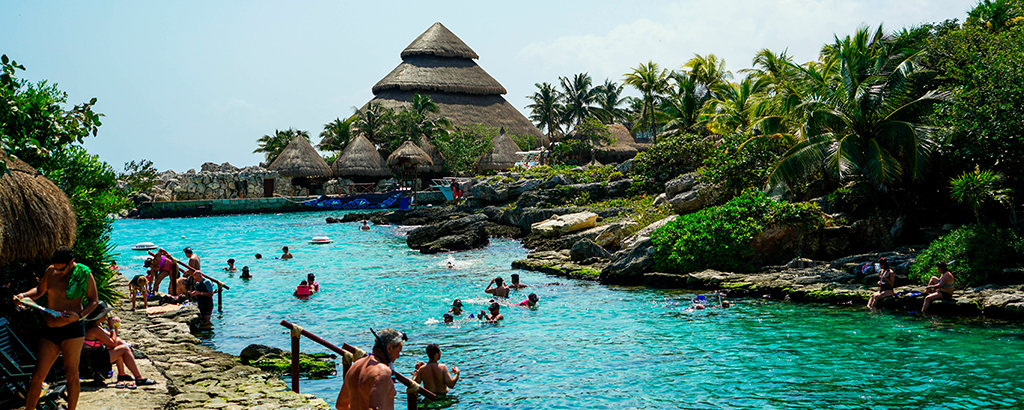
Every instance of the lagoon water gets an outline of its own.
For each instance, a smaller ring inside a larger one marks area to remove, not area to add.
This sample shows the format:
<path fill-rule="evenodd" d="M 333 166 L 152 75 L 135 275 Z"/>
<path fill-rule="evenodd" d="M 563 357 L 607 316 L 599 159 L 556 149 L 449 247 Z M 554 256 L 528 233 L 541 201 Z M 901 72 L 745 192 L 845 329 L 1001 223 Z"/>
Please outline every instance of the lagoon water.
<path fill-rule="evenodd" d="M 512 295 L 515 303 L 533 291 L 542 298 L 537 310 L 503 305 L 504 323 L 482 324 L 463 318 L 457 326 L 436 323 L 455 297 L 462 299 L 468 313 L 481 311 L 490 297 L 482 291 L 492 276 L 510 277 L 510 262 L 527 254 L 517 241 L 495 240 L 485 249 L 452 254 L 423 255 L 409 249 L 403 241 L 407 228 L 378 226 L 362 233 L 355 223 L 326 225 L 327 212 L 150 220 L 119 220 L 114 225 L 117 259 L 125 276 L 141 273 L 145 253 L 129 250 L 136 242 L 153 241 L 183 259 L 180 249 L 191 245 L 202 259 L 204 271 L 228 284 L 222 312 L 214 311 L 212 330 L 203 343 L 233 355 L 254 342 L 289 350 L 289 334 L 279 323 L 284 318 L 338 345 L 345 342 L 367 349 L 373 345 L 368 328 L 394 327 L 410 336 L 395 369 L 411 377 L 415 361 L 426 361 L 424 346 L 437 342 L 443 350 L 442 361 L 460 368 L 463 377 L 451 392 L 461 400 L 454 409 L 697 409 L 1024 408 L 1024 333 L 1020 324 L 964 323 L 945 318 L 923 318 L 891 312 L 871 313 L 860 307 L 806 305 L 759 299 L 740 299 L 734 308 L 687 312 L 693 293 L 609 286 L 518 270 L 528 288 Z M 304 380 L 300 389 L 334 404 L 342 379 Z M 304 301 L 292 296 L 293 289 L 309 273 L 315 273 L 322 290 Z M 228 258 L 236 258 L 238 268 L 249 265 L 254 279 L 247 281 L 221 270 Z M 326 245 L 307 244 L 313 236 L 329 236 L 336 242 Z M 328 351 L 303 337 L 302 351 Z M 282 246 L 289 246 L 294 260 L 276 260 Z M 404 408 L 404 387 L 399 385 L 398 407 Z M 458 269 L 445 269 L 450 260 Z"/>

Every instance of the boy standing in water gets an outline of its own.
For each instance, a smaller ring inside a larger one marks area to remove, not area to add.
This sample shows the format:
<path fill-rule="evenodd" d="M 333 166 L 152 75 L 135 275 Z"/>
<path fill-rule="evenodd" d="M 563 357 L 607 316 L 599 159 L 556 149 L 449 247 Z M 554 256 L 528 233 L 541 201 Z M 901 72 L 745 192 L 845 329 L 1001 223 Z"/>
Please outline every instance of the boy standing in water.
<path fill-rule="evenodd" d="M 460 372 L 456 366 L 452 366 L 450 374 L 446 365 L 438 362 L 441 356 L 441 350 L 437 344 L 431 344 L 426 347 L 426 352 L 428 356 L 428 363 L 418 362 L 413 376 L 413 380 L 438 396 L 438 400 L 443 400 L 447 394 L 449 388 L 453 388 L 458 381 Z"/>

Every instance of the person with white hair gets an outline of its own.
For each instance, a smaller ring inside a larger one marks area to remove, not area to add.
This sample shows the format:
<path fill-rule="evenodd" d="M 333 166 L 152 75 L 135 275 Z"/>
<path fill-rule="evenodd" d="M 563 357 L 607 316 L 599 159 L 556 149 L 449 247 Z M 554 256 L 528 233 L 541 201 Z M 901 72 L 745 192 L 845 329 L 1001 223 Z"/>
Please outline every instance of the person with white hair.
<path fill-rule="evenodd" d="M 393 410 L 396 393 L 392 379 L 392 365 L 400 355 L 408 336 L 391 328 L 385 328 L 375 334 L 375 343 L 371 353 L 355 361 L 344 376 L 343 383 L 337 399 L 336 409 L 341 410 L 357 410 L 372 409 Z"/>

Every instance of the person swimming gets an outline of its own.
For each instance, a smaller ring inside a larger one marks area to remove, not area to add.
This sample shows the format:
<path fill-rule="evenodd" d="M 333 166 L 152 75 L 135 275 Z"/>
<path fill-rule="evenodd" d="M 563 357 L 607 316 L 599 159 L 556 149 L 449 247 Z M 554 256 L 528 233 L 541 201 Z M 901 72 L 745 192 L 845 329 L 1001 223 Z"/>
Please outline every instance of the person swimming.
<path fill-rule="evenodd" d="M 463 304 L 459 299 L 455 299 L 452 304 L 451 310 L 448 312 L 452 314 L 452 315 L 457 316 L 462 315 L 462 310 Z"/>
<path fill-rule="evenodd" d="M 501 277 L 497 277 L 492 279 L 485 289 L 485 293 L 493 294 L 496 297 L 500 297 L 507 298 L 509 295 L 509 287 L 504 286 L 504 282 Z M 492 289 L 490 285 L 495 285 L 496 287 Z"/>
<path fill-rule="evenodd" d="M 454 322 L 454 318 L 452 314 L 448 313 L 445 313 L 443 316 L 443 323 L 449 324 Z"/>
<path fill-rule="evenodd" d="M 362 220 L 362 225 L 358 228 L 363 231 L 368 231 L 372 228 L 370 228 L 367 221 L 365 219 L 363 222 Z"/>
<path fill-rule="evenodd" d="M 262 259 L 262 255 L 260 253 L 256 253 L 255 255 L 255 259 L 259 260 Z"/>
<path fill-rule="evenodd" d="M 242 272 L 240 276 L 241 279 L 251 279 L 252 277 L 250 273 L 249 268 L 247 265 L 242 268 Z"/>
<path fill-rule="evenodd" d="M 307 281 L 303 280 L 296 288 L 295 293 L 294 291 L 294 296 L 308 296 L 312 294 L 311 289 Z"/>
<path fill-rule="evenodd" d="M 521 302 L 517 303 L 516 307 L 517 306 L 530 307 L 535 307 L 539 301 L 539 297 L 534 293 L 530 293 L 532 294 L 529 294 L 527 299 Z"/>

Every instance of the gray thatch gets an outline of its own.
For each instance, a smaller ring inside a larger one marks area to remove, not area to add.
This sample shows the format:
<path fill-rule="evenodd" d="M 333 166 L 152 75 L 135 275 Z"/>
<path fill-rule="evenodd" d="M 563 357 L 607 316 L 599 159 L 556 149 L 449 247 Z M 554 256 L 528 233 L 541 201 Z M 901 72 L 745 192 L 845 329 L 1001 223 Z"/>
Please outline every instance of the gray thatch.
<path fill-rule="evenodd" d="M 624 125 L 618 124 L 612 124 L 607 127 L 615 140 L 612 144 L 604 146 L 598 148 L 597 158 L 606 163 L 615 162 L 622 162 L 636 156 L 638 152 L 635 141 L 629 131 Z"/>
<path fill-rule="evenodd" d="M 473 59 L 477 59 L 480 57 L 474 51 L 452 32 L 439 22 L 436 22 L 416 39 L 400 54 L 403 59 L 409 56 L 422 55 L 430 55 L 444 57 L 451 57 Z"/>
<path fill-rule="evenodd" d="M 511 169 L 520 158 L 516 153 L 520 150 L 517 144 L 506 133 L 502 133 L 493 139 L 493 147 L 478 160 L 475 169 L 479 172 L 491 170 L 495 171 L 499 171 Z"/>
<path fill-rule="evenodd" d="M 384 161 L 372 143 L 365 136 L 361 135 L 354 139 L 345 147 L 340 156 L 334 163 L 332 168 L 335 177 L 361 176 L 370 177 L 390 177 L 391 173 Z"/>
<path fill-rule="evenodd" d="M 428 166 L 426 165 L 421 165 L 416 168 L 420 172 L 426 172 L 438 174 L 442 172 L 445 162 L 444 158 L 436 147 L 425 136 L 421 136 L 419 143 L 421 149 L 430 156 L 433 165 Z"/>
<path fill-rule="evenodd" d="M 278 172 L 279 175 L 287 177 L 330 177 L 332 173 L 331 168 L 312 146 L 306 138 L 302 136 L 296 136 L 267 169 Z"/>
<path fill-rule="evenodd" d="M 374 99 L 370 101 L 395 110 L 409 109 L 413 95 L 418 94 L 430 97 L 438 107 L 440 116 L 447 118 L 455 126 L 465 127 L 478 124 L 505 129 L 509 134 L 532 135 L 543 141 L 547 139 L 539 129 L 500 95 L 507 93 L 506 89 L 473 61 L 478 56 L 457 37 L 439 23 L 431 27 L 402 52 L 403 62 L 373 87 Z M 440 165 L 435 157 L 435 167 Z"/>
<path fill-rule="evenodd" d="M 414 143 L 410 141 L 406 141 L 387 158 L 387 165 L 390 167 L 404 167 L 421 165 L 422 164 L 433 165 L 433 161 L 428 154 Z"/>
<path fill-rule="evenodd" d="M 73 246 L 76 239 L 76 215 L 66 195 L 52 182 L 23 161 L 7 158 L 0 150 L 0 159 L 5 159 L 11 174 L 0 174 L 0 266 L 15 261 L 29 261 L 49 258 L 58 246 Z"/>

